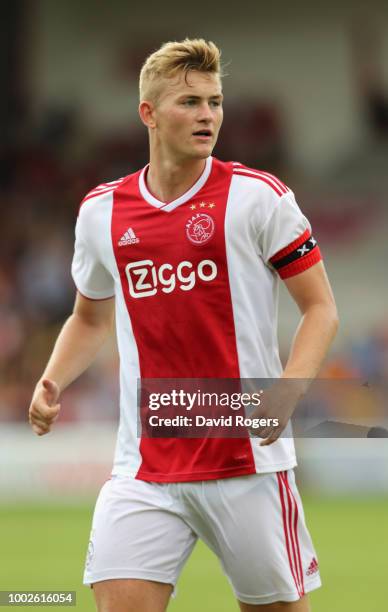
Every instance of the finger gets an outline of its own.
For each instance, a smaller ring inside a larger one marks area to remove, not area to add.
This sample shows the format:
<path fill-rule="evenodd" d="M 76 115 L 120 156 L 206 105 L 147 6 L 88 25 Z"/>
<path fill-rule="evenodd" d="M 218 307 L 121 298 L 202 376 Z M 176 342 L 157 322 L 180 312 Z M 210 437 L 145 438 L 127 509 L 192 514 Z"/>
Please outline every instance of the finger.
<path fill-rule="evenodd" d="M 268 438 L 264 440 L 263 439 L 260 443 L 260 446 L 263 447 L 268 446 L 274 443 L 276 439 Z"/>
<path fill-rule="evenodd" d="M 262 428 L 254 428 L 256 429 L 250 428 L 249 431 L 251 437 L 261 438 L 265 438 L 264 431 Z"/>
<path fill-rule="evenodd" d="M 31 411 L 29 415 L 29 421 L 31 425 L 34 424 L 44 427 L 52 425 L 58 418 L 59 414 L 59 410 L 49 416 L 42 415 L 39 411 Z"/>
<path fill-rule="evenodd" d="M 272 432 L 268 437 L 260 442 L 260 446 L 268 446 L 272 444 L 278 439 L 279 435 L 278 433 L 274 432 Z"/>
<path fill-rule="evenodd" d="M 32 428 L 34 432 L 35 433 L 39 436 L 42 436 L 47 434 L 51 432 L 50 428 L 41 428 L 36 426 Z"/>
<path fill-rule="evenodd" d="M 272 428 L 266 427 L 264 427 L 259 430 L 259 435 L 261 438 L 265 438 L 269 437 L 272 432 Z"/>
<path fill-rule="evenodd" d="M 51 427 L 51 423 L 50 423 L 38 418 L 32 418 L 30 421 L 32 428 L 36 427 L 43 430 L 46 430 Z"/>
<path fill-rule="evenodd" d="M 50 432 L 51 427 L 50 426 L 45 424 L 39 423 L 33 423 L 32 425 L 32 429 L 34 432 L 35 433 L 40 436 Z"/>
<path fill-rule="evenodd" d="M 46 390 L 51 391 L 49 392 L 54 392 L 58 391 L 58 386 L 56 382 L 51 380 L 47 378 L 46 378 L 42 380 L 42 384 Z"/>
<path fill-rule="evenodd" d="M 261 429 L 257 428 L 248 427 L 248 432 L 250 437 L 254 437 L 256 438 L 261 436 L 260 430 Z"/>
<path fill-rule="evenodd" d="M 49 400 L 50 401 L 54 403 L 57 399 L 59 395 L 59 388 L 57 384 L 53 381 L 49 379 L 43 379 L 42 381 L 42 385 L 46 392 L 46 396 Z"/>
<path fill-rule="evenodd" d="M 50 422 L 58 416 L 60 409 L 60 403 L 52 406 L 48 406 L 41 403 L 39 405 L 35 405 L 31 408 L 30 413 L 31 416 L 42 419 L 42 420 Z"/>
<path fill-rule="evenodd" d="M 44 426 L 48 426 L 52 425 L 55 421 L 57 417 L 52 417 L 48 418 L 44 417 L 41 415 L 31 415 L 30 419 L 29 417 L 29 422 L 32 424 L 38 424 Z"/>

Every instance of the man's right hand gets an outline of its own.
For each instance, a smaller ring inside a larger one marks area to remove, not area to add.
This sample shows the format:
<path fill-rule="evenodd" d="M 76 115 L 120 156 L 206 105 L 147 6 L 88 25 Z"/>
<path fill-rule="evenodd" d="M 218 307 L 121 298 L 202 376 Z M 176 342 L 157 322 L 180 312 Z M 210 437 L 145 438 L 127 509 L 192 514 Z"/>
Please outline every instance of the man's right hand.
<path fill-rule="evenodd" d="M 40 436 L 49 432 L 53 423 L 55 422 L 58 417 L 60 406 L 58 400 L 60 393 L 59 387 L 54 381 L 47 379 L 42 379 L 36 386 L 29 410 L 29 421 L 34 432 Z"/>

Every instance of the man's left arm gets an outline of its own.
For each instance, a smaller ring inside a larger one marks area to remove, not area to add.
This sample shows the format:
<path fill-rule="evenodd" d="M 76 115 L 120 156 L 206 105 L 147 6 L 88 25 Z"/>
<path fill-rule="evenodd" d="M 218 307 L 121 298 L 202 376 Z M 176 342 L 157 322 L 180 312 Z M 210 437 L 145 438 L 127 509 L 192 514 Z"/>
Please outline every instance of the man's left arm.
<path fill-rule="evenodd" d="M 288 360 L 281 379 L 300 379 L 299 383 L 286 381 L 278 386 L 276 392 L 267 395 L 267 400 L 272 396 L 267 406 L 264 398 L 261 415 L 267 416 L 271 413 L 281 411 L 281 427 L 276 429 L 266 428 L 260 432 L 260 437 L 266 438 L 261 442 L 262 446 L 272 444 L 279 436 L 292 415 L 299 400 L 307 390 L 309 382 L 316 377 L 338 329 L 338 316 L 334 298 L 322 260 L 305 271 L 284 280 L 288 290 L 298 307 L 302 316 L 294 337 Z"/>
<path fill-rule="evenodd" d="M 289 357 L 283 373 L 283 378 L 291 378 L 310 379 L 315 378 L 319 371 L 325 357 L 338 329 L 338 316 L 334 297 L 322 261 L 302 273 L 284 280 L 286 287 L 299 308 L 302 316 L 294 337 Z"/>

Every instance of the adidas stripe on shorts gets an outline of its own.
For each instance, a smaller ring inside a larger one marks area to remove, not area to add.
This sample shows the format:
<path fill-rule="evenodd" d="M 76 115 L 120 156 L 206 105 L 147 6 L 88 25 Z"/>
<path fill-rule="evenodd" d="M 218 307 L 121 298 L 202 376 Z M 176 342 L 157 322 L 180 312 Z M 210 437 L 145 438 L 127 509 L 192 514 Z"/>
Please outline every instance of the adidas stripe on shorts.
<path fill-rule="evenodd" d="M 131 578 L 146 579 L 176 585 L 180 573 L 198 538 L 202 539 L 217 556 L 237 598 L 247 604 L 266 604 L 278 601 L 294 601 L 321 585 L 316 554 L 306 525 L 301 501 L 295 482 L 293 470 L 283 472 L 251 475 L 241 477 L 183 483 L 153 483 L 120 476 L 114 477 L 103 486 L 96 504 L 83 582 L 88 585 L 102 580 Z"/>

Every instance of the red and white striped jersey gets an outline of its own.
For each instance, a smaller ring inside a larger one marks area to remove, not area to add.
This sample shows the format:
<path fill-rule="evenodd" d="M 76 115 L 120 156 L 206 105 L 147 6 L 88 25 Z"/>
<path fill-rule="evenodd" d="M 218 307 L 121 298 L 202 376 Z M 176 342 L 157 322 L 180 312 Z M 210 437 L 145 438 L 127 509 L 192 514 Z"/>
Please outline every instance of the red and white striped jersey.
<path fill-rule="evenodd" d="M 113 474 L 126 474 L 148 481 L 171 482 L 213 479 L 256 473 L 287 470 L 296 464 L 293 439 L 284 437 L 269 446 L 260 447 L 260 439 L 251 438 L 237 439 L 137 438 L 137 380 L 141 378 L 278 378 L 282 371 L 277 344 L 277 310 L 279 277 L 286 278 L 302 272 L 320 260 L 319 249 L 311 235 L 311 228 L 295 201 L 292 191 L 273 175 L 209 157 L 202 175 L 185 194 L 167 204 L 158 200 L 148 191 L 146 183 L 147 168 L 123 178 L 97 187 L 84 198 L 78 218 L 72 272 L 78 291 L 89 299 L 104 299 L 115 295 L 118 346 L 120 355 L 120 422 Z"/>

